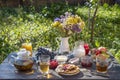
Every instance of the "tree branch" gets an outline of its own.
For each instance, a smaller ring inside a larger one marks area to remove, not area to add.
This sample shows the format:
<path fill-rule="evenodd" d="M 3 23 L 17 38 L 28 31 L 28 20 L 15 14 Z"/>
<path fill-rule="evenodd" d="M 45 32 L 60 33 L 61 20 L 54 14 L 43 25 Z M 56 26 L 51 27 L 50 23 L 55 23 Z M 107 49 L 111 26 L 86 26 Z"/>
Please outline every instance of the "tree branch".
<path fill-rule="evenodd" d="M 93 15 L 91 27 L 91 41 L 89 42 L 93 43 L 94 31 L 95 18 L 97 13 L 98 9 L 99 0 L 97 1 L 97 5 Z"/>

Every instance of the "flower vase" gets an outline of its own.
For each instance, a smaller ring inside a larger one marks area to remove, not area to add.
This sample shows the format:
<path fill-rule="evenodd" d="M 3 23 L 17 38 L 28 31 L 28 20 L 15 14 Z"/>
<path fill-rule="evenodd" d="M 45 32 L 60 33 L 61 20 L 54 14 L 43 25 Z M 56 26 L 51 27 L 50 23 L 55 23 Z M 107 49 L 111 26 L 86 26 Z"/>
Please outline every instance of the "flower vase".
<path fill-rule="evenodd" d="M 59 52 L 60 54 L 69 53 L 70 50 L 69 45 L 69 41 L 68 43 L 69 37 L 63 37 L 65 38 L 61 38 L 61 44 L 60 42 Z"/>

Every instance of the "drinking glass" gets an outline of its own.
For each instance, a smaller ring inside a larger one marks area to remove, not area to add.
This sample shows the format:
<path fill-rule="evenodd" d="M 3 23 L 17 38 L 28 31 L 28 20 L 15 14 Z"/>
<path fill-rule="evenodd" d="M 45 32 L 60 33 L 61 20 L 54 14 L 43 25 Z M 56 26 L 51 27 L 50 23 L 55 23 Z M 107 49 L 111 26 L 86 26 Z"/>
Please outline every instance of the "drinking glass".
<path fill-rule="evenodd" d="M 96 69 L 98 73 L 107 73 L 107 71 L 112 65 L 111 63 L 110 65 L 110 60 L 109 59 L 104 57 L 105 56 L 97 56 L 96 59 Z"/>
<path fill-rule="evenodd" d="M 50 62 L 49 64 L 50 60 L 50 56 L 48 55 L 41 55 L 39 61 L 40 59 L 40 69 L 42 73 L 43 76 L 46 76 L 49 72 L 49 68 Z"/>
<path fill-rule="evenodd" d="M 31 54 L 29 55 L 32 56 L 32 43 L 22 43 L 22 48 L 24 48 L 29 51 L 30 51 Z"/>

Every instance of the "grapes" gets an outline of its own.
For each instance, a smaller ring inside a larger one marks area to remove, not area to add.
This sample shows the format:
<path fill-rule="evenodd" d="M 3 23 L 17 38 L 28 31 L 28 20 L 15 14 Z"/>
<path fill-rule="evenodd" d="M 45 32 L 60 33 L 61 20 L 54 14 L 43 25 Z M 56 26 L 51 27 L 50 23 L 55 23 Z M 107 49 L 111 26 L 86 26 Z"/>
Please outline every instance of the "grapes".
<path fill-rule="evenodd" d="M 55 53 L 48 50 L 42 47 L 40 47 L 37 49 L 37 53 L 36 56 L 38 61 L 40 55 L 49 55 L 51 60 L 54 59 L 54 58 L 56 54 Z"/>

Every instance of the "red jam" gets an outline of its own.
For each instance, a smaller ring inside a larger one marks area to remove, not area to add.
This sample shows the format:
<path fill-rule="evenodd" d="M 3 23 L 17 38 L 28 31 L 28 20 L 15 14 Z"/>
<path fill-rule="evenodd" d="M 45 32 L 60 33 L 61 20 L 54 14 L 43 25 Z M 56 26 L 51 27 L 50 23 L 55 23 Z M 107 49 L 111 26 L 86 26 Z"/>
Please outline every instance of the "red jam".
<path fill-rule="evenodd" d="M 81 65 L 84 67 L 91 67 L 92 65 L 92 63 L 91 62 L 87 63 L 81 62 Z"/>

